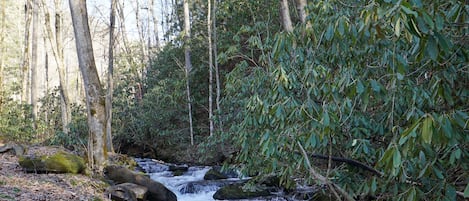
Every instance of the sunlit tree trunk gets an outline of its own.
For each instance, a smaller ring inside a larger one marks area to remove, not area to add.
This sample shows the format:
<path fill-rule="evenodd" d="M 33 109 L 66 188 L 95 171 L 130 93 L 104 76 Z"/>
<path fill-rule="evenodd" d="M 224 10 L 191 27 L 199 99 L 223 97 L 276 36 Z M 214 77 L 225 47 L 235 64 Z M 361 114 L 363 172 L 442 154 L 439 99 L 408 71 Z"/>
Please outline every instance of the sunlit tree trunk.
<path fill-rule="evenodd" d="M 190 82 L 190 74 L 192 67 L 190 53 L 191 55 L 190 44 L 191 36 L 190 19 L 189 4 L 189 0 L 184 0 L 183 4 L 184 12 L 184 32 L 185 54 L 185 63 L 186 85 L 187 96 L 188 106 L 188 110 L 190 131 L 191 145 L 194 145 L 194 135 L 193 131 L 192 112 L 192 103 L 191 99 Z"/>
<path fill-rule="evenodd" d="M 47 8 L 44 0 L 42 0 L 42 6 L 45 16 L 45 28 L 47 36 L 51 45 L 57 67 L 59 74 L 59 86 L 61 98 L 62 122 L 62 129 L 65 134 L 69 134 L 69 125 L 71 121 L 71 114 L 70 97 L 68 87 L 66 80 L 65 69 L 65 65 L 63 51 L 62 23 L 62 14 L 61 10 L 62 2 L 61 0 L 55 0 L 55 38 L 52 32 L 50 16 L 50 13 Z"/>
<path fill-rule="evenodd" d="M 88 124 L 90 135 L 90 140 L 88 143 L 88 154 L 92 156 L 90 161 L 92 168 L 99 172 L 103 171 L 104 164 L 107 159 L 106 138 L 106 123 L 105 104 L 104 93 L 99 78 L 95 62 L 88 20 L 86 4 L 86 0 L 69 0 L 77 51 L 79 66 L 82 76 L 85 88 L 88 119 Z"/>
<path fill-rule="evenodd" d="M 107 77 L 107 84 L 106 107 L 106 135 L 108 140 L 106 145 L 109 152 L 114 152 L 114 150 L 112 142 L 112 111 L 113 89 L 113 75 L 114 53 L 114 44 L 115 40 L 114 39 L 115 17 L 115 8 L 116 0 L 111 0 L 110 20 L 109 43 L 109 61 Z"/>
<path fill-rule="evenodd" d="M 292 22 L 291 19 L 289 11 L 288 0 L 280 0 L 280 11 L 282 22 L 283 27 L 285 31 L 290 32 L 294 31 L 293 30 Z"/>
<path fill-rule="evenodd" d="M 25 22 L 23 52 L 23 59 L 21 68 L 22 76 L 22 85 L 21 102 L 23 103 L 27 103 L 29 94 L 28 89 L 29 89 L 28 84 L 29 79 L 30 59 L 30 32 L 32 13 L 32 4 L 31 0 L 26 0 L 25 5 Z"/>
<path fill-rule="evenodd" d="M 37 99 L 38 86 L 37 79 L 38 57 L 38 49 L 39 27 L 38 23 L 39 19 L 39 6 L 37 1 L 33 1 L 32 6 L 32 10 L 33 14 L 32 19 L 32 44 L 31 49 L 32 53 L 31 60 L 31 87 L 30 91 L 31 95 L 32 113 L 33 121 L 33 127 L 36 128 L 37 124 L 37 116 L 38 112 Z"/>
<path fill-rule="evenodd" d="M 213 55 L 212 50 L 213 52 L 212 39 L 212 30 L 211 7 L 211 0 L 208 0 L 208 5 L 207 28 L 208 32 L 209 52 L 209 92 L 208 90 L 209 95 L 208 99 L 209 105 L 209 128 L 210 136 L 212 136 L 214 132 L 214 128 L 213 109 Z"/>

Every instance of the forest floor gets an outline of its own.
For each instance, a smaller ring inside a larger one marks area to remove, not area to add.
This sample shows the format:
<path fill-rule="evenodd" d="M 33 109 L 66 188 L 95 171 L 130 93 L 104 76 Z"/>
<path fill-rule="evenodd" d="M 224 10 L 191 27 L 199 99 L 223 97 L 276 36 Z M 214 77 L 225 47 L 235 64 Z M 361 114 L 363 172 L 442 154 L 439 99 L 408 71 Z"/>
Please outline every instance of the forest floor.
<path fill-rule="evenodd" d="M 64 200 L 83 201 L 96 201 L 100 200 L 105 201 L 111 200 L 105 196 L 104 190 L 108 185 L 103 181 L 79 174 L 43 174 L 27 173 L 22 170 L 18 163 L 18 157 L 11 153 L 5 152 L 7 153 L 0 153 L 0 201 L 46 201 L 55 200 L 60 201 Z M 29 148 L 28 153 L 32 151 L 35 153 L 42 152 L 47 152 L 54 151 L 57 147 L 32 147 L 34 148 Z"/>

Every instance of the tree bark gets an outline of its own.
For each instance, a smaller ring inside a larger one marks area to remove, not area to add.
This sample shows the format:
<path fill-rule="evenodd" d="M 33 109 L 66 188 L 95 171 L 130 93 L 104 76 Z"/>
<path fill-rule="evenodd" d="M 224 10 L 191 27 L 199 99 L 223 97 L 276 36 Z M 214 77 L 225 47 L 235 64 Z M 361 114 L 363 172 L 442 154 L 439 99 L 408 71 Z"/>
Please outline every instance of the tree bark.
<path fill-rule="evenodd" d="M 99 173 L 102 173 L 104 164 L 107 159 L 106 138 L 106 126 L 105 103 L 103 89 L 100 82 L 95 62 L 88 20 L 86 4 L 86 0 L 69 0 L 77 51 L 79 66 L 82 76 L 85 88 L 88 119 L 88 124 L 90 135 L 90 140 L 88 144 L 89 149 L 87 154 L 92 155 L 91 167 Z"/>
<path fill-rule="evenodd" d="M 217 58 L 218 57 L 217 48 L 217 33 L 216 18 L 217 4 L 217 0 L 214 0 L 213 7 L 213 44 L 214 64 L 215 69 L 216 85 L 216 96 L 217 114 L 220 115 L 222 114 L 221 103 L 221 84 L 220 75 Z M 219 128 L 223 133 L 223 122 L 221 118 L 218 118 L 219 124 Z"/>
<path fill-rule="evenodd" d="M 151 17 L 152 17 L 154 31 L 153 31 L 155 35 L 155 47 L 156 51 L 159 51 L 160 47 L 159 37 L 158 20 L 158 19 L 155 13 L 154 12 L 154 1 L 156 0 L 150 0 L 150 5 L 149 12 L 151 13 Z"/>
<path fill-rule="evenodd" d="M 114 152 L 114 150 L 112 142 L 112 111 L 113 89 L 113 75 L 114 53 L 114 46 L 115 42 L 114 38 L 115 18 L 115 8 L 116 0 L 111 0 L 110 22 L 109 41 L 109 61 L 107 77 L 107 85 L 106 108 L 106 135 L 108 140 L 106 145 L 109 152 Z"/>
<path fill-rule="evenodd" d="M 68 89 L 68 85 L 66 81 L 65 69 L 65 65 L 63 51 L 62 22 L 62 14 L 61 10 L 62 0 L 55 0 L 55 11 L 56 9 L 55 18 L 55 42 L 51 26 L 50 13 L 46 7 L 45 1 L 42 0 L 42 5 L 43 11 L 45 15 L 45 27 L 48 39 L 49 39 L 57 66 L 59 74 L 59 86 L 62 104 L 61 108 L 62 112 L 62 129 L 65 134 L 69 133 L 68 125 L 70 124 L 71 120 L 71 116 L 70 97 Z"/>
<path fill-rule="evenodd" d="M 31 26 L 32 10 L 32 4 L 31 0 L 26 0 L 25 5 L 25 24 L 24 37 L 23 58 L 21 70 L 22 72 L 22 86 L 21 101 L 23 104 L 27 103 L 29 94 L 28 91 L 29 72 L 30 66 L 30 30 Z"/>
<path fill-rule="evenodd" d="M 189 0 L 184 0 L 183 6 L 184 8 L 184 32 L 185 54 L 185 67 L 186 81 L 186 85 L 188 104 L 188 114 L 189 118 L 190 130 L 191 145 L 194 145 L 193 122 L 192 124 L 192 105 L 191 101 L 190 82 L 190 73 L 192 68 L 191 59 L 190 52 L 191 54 L 190 45 L 191 34 L 190 21 Z"/>
<path fill-rule="evenodd" d="M 308 13 L 306 9 L 307 7 L 307 0 L 295 0 L 296 2 L 296 6 L 300 21 L 302 24 L 306 24 L 307 29 L 308 28 L 311 28 L 311 24 L 308 22 L 306 20 Z"/>
<path fill-rule="evenodd" d="M 33 128 L 36 129 L 37 125 L 37 116 L 38 112 L 37 101 L 37 94 L 38 90 L 37 81 L 38 56 L 39 24 L 38 26 L 39 16 L 39 6 L 37 1 L 33 1 L 32 6 L 32 10 L 33 14 L 32 19 L 32 45 L 31 49 L 32 53 L 31 60 L 31 87 L 30 91 L 31 95 L 32 115 L 33 121 Z"/>
<path fill-rule="evenodd" d="M 209 52 L 209 92 L 208 90 L 209 95 L 208 99 L 209 105 L 209 128 L 210 136 L 212 136 L 214 132 L 214 128 L 213 109 L 213 57 L 212 50 L 213 52 L 212 39 L 212 30 L 211 7 L 211 0 L 208 0 L 208 7 L 207 28 L 208 32 Z"/>
<path fill-rule="evenodd" d="M 0 5 L 0 112 L 2 111 L 2 107 L 4 94 L 4 87 L 3 83 L 4 79 L 4 64 L 6 48 L 6 45 L 4 44 L 5 38 L 6 22 L 6 2 L 2 1 Z"/>
<path fill-rule="evenodd" d="M 280 0 L 280 11 L 282 22 L 283 27 L 285 31 L 290 32 L 294 31 L 293 30 L 292 22 L 291 19 L 289 11 L 288 0 Z"/>

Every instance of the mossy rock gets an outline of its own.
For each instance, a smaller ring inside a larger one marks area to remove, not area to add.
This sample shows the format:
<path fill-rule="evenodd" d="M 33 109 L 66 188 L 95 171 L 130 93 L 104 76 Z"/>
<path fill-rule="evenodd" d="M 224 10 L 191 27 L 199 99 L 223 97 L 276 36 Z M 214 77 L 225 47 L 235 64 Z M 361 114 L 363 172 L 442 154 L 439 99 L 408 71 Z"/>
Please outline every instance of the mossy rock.
<path fill-rule="evenodd" d="M 209 170 L 204 176 L 204 180 L 214 180 L 227 179 L 228 177 L 222 173 L 212 168 L 212 169 Z"/>
<path fill-rule="evenodd" d="M 84 160 L 80 157 L 76 155 L 64 152 L 58 152 L 50 156 L 30 157 L 20 157 L 19 162 L 20 166 L 27 172 L 42 173 L 74 173 L 72 174 L 82 173 L 86 168 Z"/>
<path fill-rule="evenodd" d="M 266 190 L 246 191 L 242 189 L 242 184 L 234 184 L 226 186 L 225 186 L 219 189 L 213 196 L 214 199 L 221 200 L 232 200 L 245 199 L 256 198 L 265 196 L 269 196 L 271 194 Z"/>

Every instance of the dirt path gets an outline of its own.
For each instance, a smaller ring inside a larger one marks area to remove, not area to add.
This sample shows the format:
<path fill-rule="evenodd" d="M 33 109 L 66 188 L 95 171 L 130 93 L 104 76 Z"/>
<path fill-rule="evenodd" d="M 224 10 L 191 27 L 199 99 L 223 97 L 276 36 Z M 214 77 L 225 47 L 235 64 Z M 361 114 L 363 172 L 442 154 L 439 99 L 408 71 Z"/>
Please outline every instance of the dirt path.
<path fill-rule="evenodd" d="M 82 175 L 64 174 L 35 174 L 23 172 L 18 163 L 18 157 L 17 157 L 10 153 L 0 153 L 0 201 L 45 201 L 60 200 L 67 201 L 71 200 L 84 201 L 98 201 L 100 200 L 105 201 L 111 200 L 105 197 L 104 188 L 107 186 L 105 182 Z M 30 149 L 27 154 L 54 151 L 58 149 L 53 147 L 35 147 Z"/>

